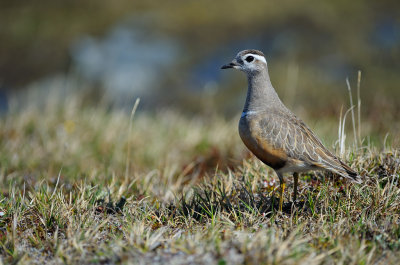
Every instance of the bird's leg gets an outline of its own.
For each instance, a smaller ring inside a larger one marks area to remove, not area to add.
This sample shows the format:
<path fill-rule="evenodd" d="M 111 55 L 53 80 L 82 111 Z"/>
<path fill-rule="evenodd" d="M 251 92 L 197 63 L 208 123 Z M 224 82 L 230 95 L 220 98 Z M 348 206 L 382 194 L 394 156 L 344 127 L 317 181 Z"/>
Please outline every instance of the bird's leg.
<path fill-rule="evenodd" d="M 298 174 L 296 171 L 293 175 L 294 179 L 294 191 L 293 202 L 296 202 L 297 196 L 298 179 Z"/>
<path fill-rule="evenodd" d="M 285 188 L 285 184 L 282 174 L 278 173 L 277 173 L 278 176 L 280 181 L 280 196 L 279 207 L 279 211 L 283 212 L 282 211 L 283 199 L 284 190 Z"/>
<path fill-rule="evenodd" d="M 279 211 L 283 212 L 282 211 L 283 199 L 283 196 L 285 188 L 285 182 L 282 182 L 281 185 L 280 200 L 279 207 Z"/>

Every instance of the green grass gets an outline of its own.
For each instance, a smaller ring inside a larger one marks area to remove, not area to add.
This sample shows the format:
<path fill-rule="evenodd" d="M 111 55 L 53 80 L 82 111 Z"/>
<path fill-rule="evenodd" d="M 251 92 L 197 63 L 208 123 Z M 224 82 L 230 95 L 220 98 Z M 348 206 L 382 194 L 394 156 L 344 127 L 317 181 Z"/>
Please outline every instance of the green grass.
<path fill-rule="evenodd" d="M 76 98 L 71 98 L 58 105 L 53 102 L 40 110 L 32 107 L 21 111 L 14 111 L 0 119 L 0 211 L 5 214 L 0 217 L 0 256 L 3 264 L 60 264 L 89 264 L 94 263 L 115 264 L 194 264 L 370 264 L 394 264 L 400 262 L 400 204 L 399 199 L 400 151 L 394 147 L 376 148 L 370 146 L 357 151 L 347 148 L 344 159 L 364 177 L 363 185 L 355 185 L 327 173 L 310 173 L 301 175 L 299 183 L 299 199 L 295 206 L 291 204 L 293 179 L 288 176 L 283 211 L 277 212 L 278 195 L 276 178 L 272 171 L 247 153 L 237 134 L 237 119 L 228 120 L 218 117 L 188 118 L 169 110 L 152 113 L 136 113 L 129 131 L 130 118 L 128 113 L 96 107 L 86 106 Z"/>

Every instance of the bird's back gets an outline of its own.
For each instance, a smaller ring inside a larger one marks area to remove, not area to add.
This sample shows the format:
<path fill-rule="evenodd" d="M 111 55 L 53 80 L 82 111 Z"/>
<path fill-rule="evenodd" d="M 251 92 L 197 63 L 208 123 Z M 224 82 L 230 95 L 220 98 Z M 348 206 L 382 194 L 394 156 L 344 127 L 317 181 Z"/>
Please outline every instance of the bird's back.
<path fill-rule="evenodd" d="M 239 123 L 239 132 L 242 139 L 245 144 L 261 161 L 275 169 L 278 173 L 306 171 L 312 169 L 324 169 L 329 170 L 356 181 L 359 181 L 359 177 L 356 172 L 342 162 L 328 150 L 307 126 L 290 111 L 283 104 L 271 83 L 268 72 L 267 62 L 263 53 L 255 50 L 245 50 L 238 53 L 234 60 L 228 64 L 223 66 L 222 69 L 227 69 L 232 68 L 240 70 L 246 73 L 248 81 L 248 89 L 242 117 Z"/>
<path fill-rule="evenodd" d="M 263 111 L 251 112 L 241 118 L 239 124 L 239 132 L 242 139 L 245 144 L 259 159 L 279 172 L 297 172 L 320 169 L 329 170 L 336 173 L 353 180 L 359 182 L 359 177 L 356 172 L 346 165 L 328 150 L 308 127 L 299 119 L 286 108 L 267 108 Z"/>

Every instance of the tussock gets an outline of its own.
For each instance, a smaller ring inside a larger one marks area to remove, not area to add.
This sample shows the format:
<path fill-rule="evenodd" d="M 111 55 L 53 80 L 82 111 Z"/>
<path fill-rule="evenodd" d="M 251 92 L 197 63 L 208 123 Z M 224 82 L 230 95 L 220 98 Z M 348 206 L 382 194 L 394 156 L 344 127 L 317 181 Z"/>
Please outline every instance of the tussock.
<path fill-rule="evenodd" d="M 63 103 L 44 110 L 32 108 L 15 112 L 1 118 L 0 129 L 0 213 L 0 256 L 3 263 L 36 264 L 88 264 L 97 263 L 168 264 L 208 263 L 213 264 L 394 264 L 400 262 L 400 185 L 399 180 L 400 150 L 388 146 L 382 151 L 371 146 L 355 149 L 340 147 L 343 157 L 364 179 L 363 185 L 355 185 L 326 173 L 301 174 L 299 185 L 299 201 L 295 206 L 291 204 L 292 188 L 290 178 L 282 214 L 276 211 L 278 202 L 273 172 L 245 152 L 238 136 L 236 120 L 228 121 L 218 117 L 188 119 L 172 111 L 152 114 L 136 113 L 131 131 L 129 114 L 81 105 L 75 99 L 68 99 Z M 125 162 L 129 152 L 130 162 Z"/>

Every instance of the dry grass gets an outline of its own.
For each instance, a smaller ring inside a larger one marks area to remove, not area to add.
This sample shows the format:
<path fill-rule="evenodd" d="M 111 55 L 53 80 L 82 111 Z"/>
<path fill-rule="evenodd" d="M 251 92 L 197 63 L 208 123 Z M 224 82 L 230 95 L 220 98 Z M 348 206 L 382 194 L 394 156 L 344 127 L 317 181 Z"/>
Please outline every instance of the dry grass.
<path fill-rule="evenodd" d="M 2 263 L 37 264 L 88 264 L 92 263 L 113 264 L 289 264 L 394 264 L 400 262 L 400 186 L 399 179 L 400 150 L 393 148 L 378 149 L 370 147 L 352 153 L 348 148 L 344 159 L 362 174 L 365 180 L 363 185 L 354 185 L 325 173 L 302 174 L 300 182 L 300 197 L 297 205 L 291 205 L 292 179 L 288 178 L 289 185 L 282 214 L 276 211 L 277 202 L 273 172 L 247 154 L 237 135 L 236 120 L 228 121 L 218 117 L 189 119 L 171 111 L 165 111 L 154 114 L 137 113 L 133 120 L 132 129 L 129 136 L 129 117 L 127 113 L 83 106 L 76 97 L 58 105 L 54 102 L 41 110 L 30 108 L 12 113 L 2 118 L 0 125 L 0 210 L 3 214 L 0 218 L 0 254 Z M 129 175 L 125 175 L 128 147 L 130 151 Z"/>

